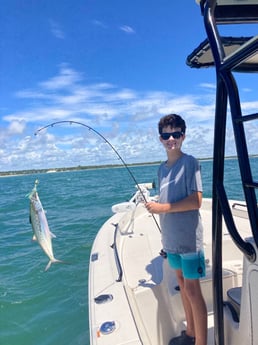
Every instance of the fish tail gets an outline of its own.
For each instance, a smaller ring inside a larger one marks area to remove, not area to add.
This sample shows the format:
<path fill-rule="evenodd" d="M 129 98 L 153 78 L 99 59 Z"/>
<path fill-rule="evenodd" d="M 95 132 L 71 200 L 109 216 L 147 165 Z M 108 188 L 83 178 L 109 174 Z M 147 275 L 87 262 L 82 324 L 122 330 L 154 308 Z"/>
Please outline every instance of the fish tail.
<path fill-rule="evenodd" d="M 45 269 L 45 272 L 49 269 L 52 263 L 58 263 L 67 264 L 69 263 L 61 260 L 59 260 L 54 258 L 54 259 L 49 260 L 49 261 Z"/>
<path fill-rule="evenodd" d="M 37 193 L 37 185 L 39 184 L 39 180 L 37 178 L 34 183 L 34 186 L 31 192 L 27 194 L 26 193 L 26 198 L 27 196 L 30 200 L 32 196 L 36 191 Z"/>

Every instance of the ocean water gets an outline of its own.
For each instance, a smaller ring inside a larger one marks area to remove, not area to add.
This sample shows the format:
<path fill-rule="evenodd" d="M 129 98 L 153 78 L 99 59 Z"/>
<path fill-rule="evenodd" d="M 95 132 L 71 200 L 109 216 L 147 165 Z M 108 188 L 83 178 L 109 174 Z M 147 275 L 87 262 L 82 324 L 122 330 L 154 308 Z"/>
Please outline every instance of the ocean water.
<path fill-rule="evenodd" d="M 129 200 L 135 190 L 135 183 L 125 168 L 109 168 L 78 171 L 7 177 L 0 178 L 0 334 L 0 345 L 51 345 L 55 344 L 70 345 L 89 345 L 88 309 L 88 269 L 91 246 L 101 225 L 112 213 L 111 208 L 113 204 Z M 69 263 L 68 265 L 60 264 L 53 264 L 48 271 L 44 272 L 48 259 L 37 243 L 32 242 L 32 230 L 29 221 L 29 200 L 26 195 L 33 189 L 35 179 L 39 179 L 38 193 L 46 213 L 51 231 L 58 237 L 52 241 L 55 257 Z M 239 184 L 239 176 L 236 159 L 226 161 L 225 183 L 228 197 L 234 199 L 243 199 L 243 194 Z M 155 181 L 158 165 L 129 167 L 138 183 Z M 212 188 L 212 161 L 201 161 L 204 192 L 204 197 L 210 197 Z M 251 164 L 258 179 L 258 158 L 253 158 Z"/>

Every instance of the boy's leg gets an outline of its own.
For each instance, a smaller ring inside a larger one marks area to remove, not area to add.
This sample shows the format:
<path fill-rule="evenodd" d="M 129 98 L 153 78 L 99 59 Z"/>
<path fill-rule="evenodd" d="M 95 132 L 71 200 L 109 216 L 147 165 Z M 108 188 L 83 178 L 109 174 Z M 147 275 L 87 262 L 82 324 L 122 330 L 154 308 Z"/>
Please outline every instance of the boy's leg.
<path fill-rule="evenodd" d="M 185 313 L 186 319 L 187 324 L 186 333 L 188 336 L 195 337 L 194 319 L 193 318 L 192 307 L 185 289 L 185 279 L 183 278 L 182 271 L 180 270 L 175 270 L 176 274 L 178 283 L 179 284 L 181 297 Z"/>
<path fill-rule="evenodd" d="M 207 345 L 207 310 L 206 306 L 201 290 L 200 283 L 199 279 L 184 279 L 184 286 L 185 290 L 184 291 L 191 306 L 192 315 L 194 324 L 195 338 L 196 340 L 195 345 Z"/>
<path fill-rule="evenodd" d="M 205 276 L 205 262 L 203 253 L 193 253 L 195 254 L 186 255 L 182 258 L 180 255 L 168 254 L 168 259 L 171 267 L 175 269 L 178 283 L 179 284 L 182 302 L 184 307 L 187 325 L 186 334 L 190 337 L 195 337 L 195 345 L 207 345 L 207 309 L 202 293 L 199 278 L 196 277 Z M 180 344 L 184 342 L 185 337 Z M 187 278 L 183 277 L 185 276 L 190 276 Z M 186 342 L 189 343 L 189 338 Z"/>

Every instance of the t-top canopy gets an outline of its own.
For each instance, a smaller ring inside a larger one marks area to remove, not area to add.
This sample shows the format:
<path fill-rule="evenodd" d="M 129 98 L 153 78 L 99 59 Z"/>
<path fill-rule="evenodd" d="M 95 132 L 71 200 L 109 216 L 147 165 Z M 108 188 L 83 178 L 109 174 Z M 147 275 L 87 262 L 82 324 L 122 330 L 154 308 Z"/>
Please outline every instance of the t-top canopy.
<path fill-rule="evenodd" d="M 247 5 L 258 4 L 258 0 L 217 0 L 217 6 L 230 5 Z M 205 2 L 205 0 L 196 0 L 196 1 L 199 5 L 201 2 Z"/>
<path fill-rule="evenodd" d="M 258 0 L 217 0 L 216 2 L 217 4 L 215 10 L 215 19 L 218 24 L 242 23 L 253 22 L 258 22 Z M 202 11 L 206 0 L 197 0 L 195 1 L 202 6 Z"/>
<path fill-rule="evenodd" d="M 196 68 L 200 68 L 214 66 L 214 61 L 212 53 L 208 39 L 205 39 L 187 58 L 186 63 L 191 67 Z M 227 58 L 228 57 L 239 50 L 246 43 L 251 41 L 257 44 L 258 40 L 258 36 L 252 37 L 221 37 L 221 41 Z M 258 72 L 258 51 L 241 63 L 237 65 L 234 69 L 234 71 L 241 72 Z"/>

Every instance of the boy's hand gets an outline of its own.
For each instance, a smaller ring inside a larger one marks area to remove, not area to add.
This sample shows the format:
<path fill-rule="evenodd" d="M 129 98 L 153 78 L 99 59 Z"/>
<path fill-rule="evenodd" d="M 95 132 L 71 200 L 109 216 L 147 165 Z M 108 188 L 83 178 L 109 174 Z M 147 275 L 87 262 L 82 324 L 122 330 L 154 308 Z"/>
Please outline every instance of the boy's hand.
<path fill-rule="evenodd" d="M 151 213 L 155 214 L 159 214 L 164 212 L 164 204 L 161 204 L 157 202 L 148 202 L 144 204 L 146 205 L 145 206 L 147 210 Z"/>

